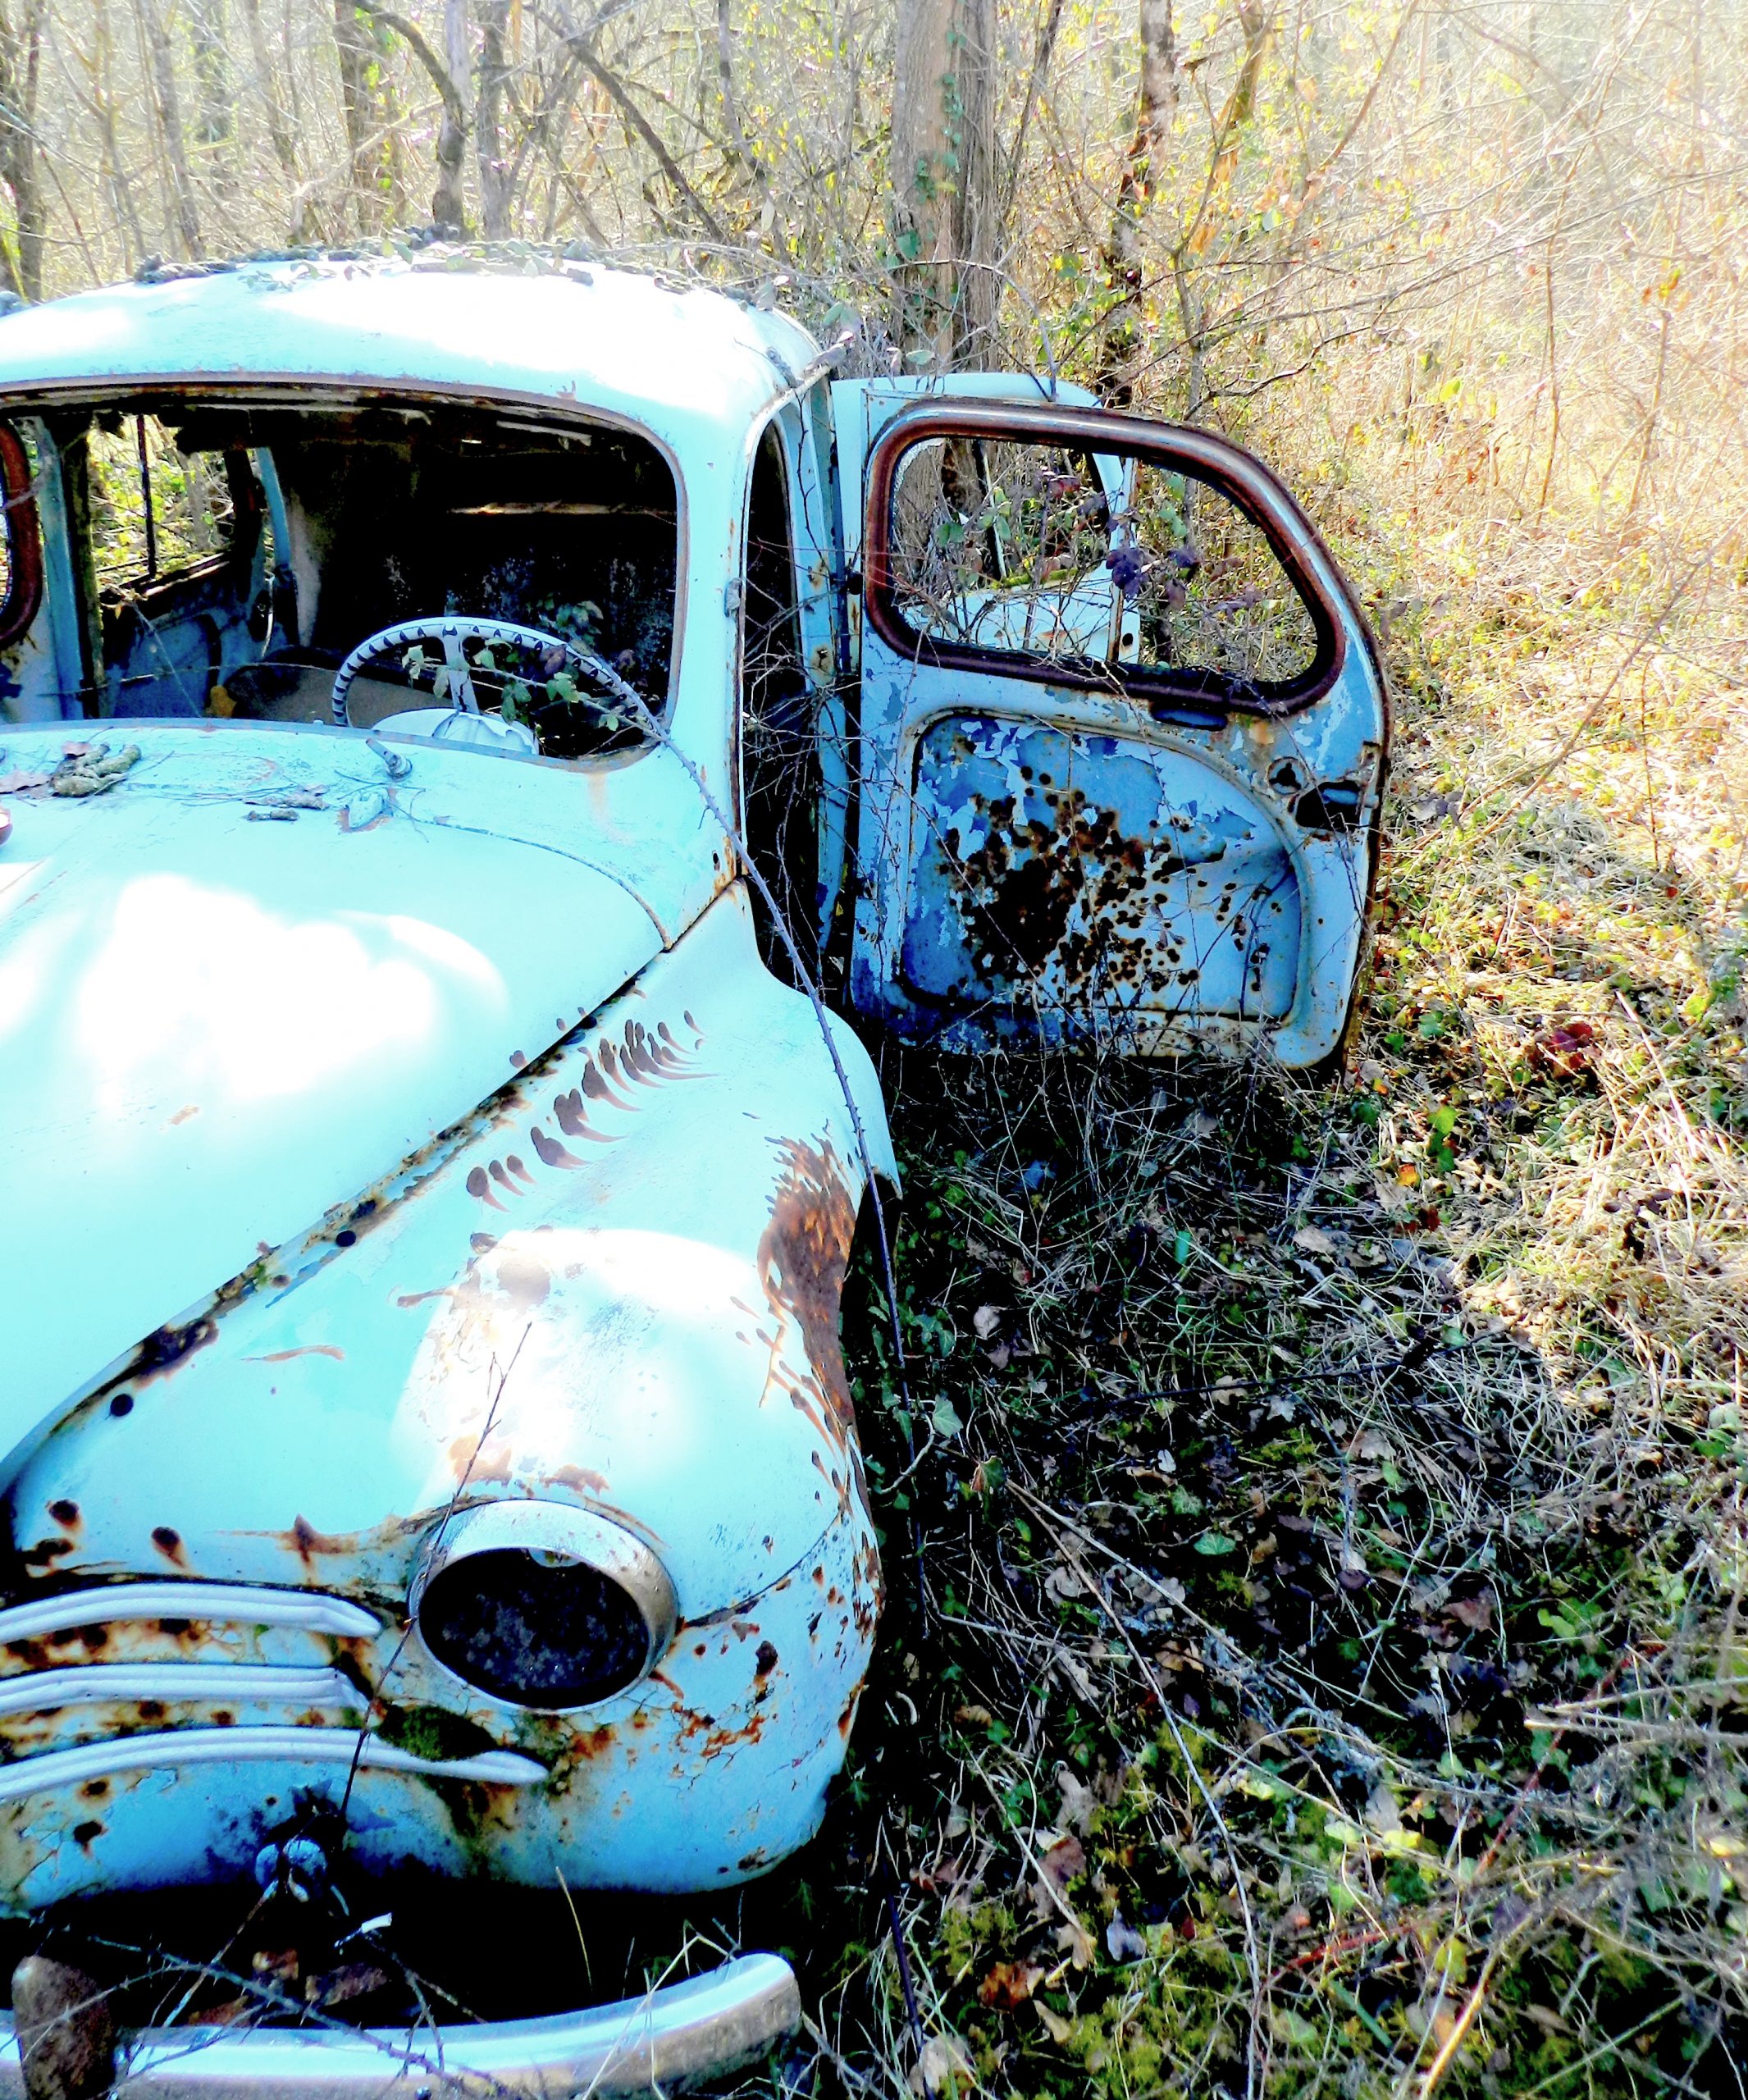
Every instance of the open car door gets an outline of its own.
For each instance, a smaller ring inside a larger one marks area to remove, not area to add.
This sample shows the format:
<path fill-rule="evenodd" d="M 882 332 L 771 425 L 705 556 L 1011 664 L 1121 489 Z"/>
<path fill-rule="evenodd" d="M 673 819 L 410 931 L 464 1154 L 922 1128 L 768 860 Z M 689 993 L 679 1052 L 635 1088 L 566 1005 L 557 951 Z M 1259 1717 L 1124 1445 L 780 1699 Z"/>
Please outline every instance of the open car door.
<path fill-rule="evenodd" d="M 1097 1042 L 1137 1055 L 1262 1053 L 1289 1066 L 1315 1064 L 1337 1048 L 1350 1007 L 1371 883 L 1387 733 L 1387 695 L 1376 652 L 1353 594 L 1301 509 L 1268 468 L 1221 438 L 1093 408 L 940 395 L 895 409 L 869 445 L 861 477 L 863 609 L 852 1003 L 905 1036 L 972 1050 L 1017 1036 Z"/>

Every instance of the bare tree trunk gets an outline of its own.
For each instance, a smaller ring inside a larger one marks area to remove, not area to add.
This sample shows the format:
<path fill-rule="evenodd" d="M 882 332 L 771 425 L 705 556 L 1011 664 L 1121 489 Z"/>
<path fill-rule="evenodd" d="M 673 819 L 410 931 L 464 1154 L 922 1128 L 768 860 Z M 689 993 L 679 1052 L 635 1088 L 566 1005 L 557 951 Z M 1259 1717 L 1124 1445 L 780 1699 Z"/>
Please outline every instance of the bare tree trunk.
<path fill-rule="evenodd" d="M 191 0 L 188 15 L 198 95 L 196 135 L 205 172 L 221 194 L 235 191 L 235 172 L 226 150 L 235 141 L 235 104 L 228 59 L 225 0 Z"/>
<path fill-rule="evenodd" d="M 958 277 L 955 308 L 954 363 L 970 368 L 986 368 L 994 361 L 998 282 L 996 269 L 1001 237 L 995 151 L 995 72 L 997 27 L 995 0 L 959 0 L 954 54 L 960 126 L 958 143 L 959 177 L 955 199 L 954 243 Z"/>
<path fill-rule="evenodd" d="M 145 240 L 126 171 L 122 163 L 116 130 L 113 91 L 113 53 L 107 0 L 92 0 L 92 38 L 89 68 L 91 81 L 91 105 L 98 118 L 102 177 L 109 194 L 122 253 L 130 267 L 145 253 Z"/>
<path fill-rule="evenodd" d="M 1193 279 L 1193 259 L 1202 255 L 1212 239 L 1217 214 L 1225 205 L 1237 166 L 1242 134 L 1255 114 L 1257 92 L 1273 23 L 1267 0 L 1237 0 L 1236 11 L 1246 42 L 1237 80 L 1217 126 L 1214 149 L 1197 210 L 1171 256 L 1172 267 L 1184 345 L 1188 354 L 1187 418 L 1193 421 L 1206 400 L 1207 318 L 1203 303 Z"/>
<path fill-rule="evenodd" d="M 260 0 L 242 0 L 256 80 L 264 107 L 268 135 L 285 184 L 288 210 L 287 235 L 294 244 L 307 238 L 308 207 L 301 194 L 301 185 L 291 128 L 284 105 L 280 98 L 260 12 Z"/>
<path fill-rule="evenodd" d="M 444 113 L 436 144 L 437 178 L 431 205 L 434 225 L 455 235 L 467 231 L 462 176 L 469 118 L 467 98 L 471 72 L 465 0 L 445 0 L 446 56 L 440 58 L 416 24 L 395 9 L 376 4 L 376 0 L 354 0 L 358 11 L 401 37 L 436 85 L 442 100 Z"/>
<path fill-rule="evenodd" d="M 508 233 L 513 172 L 502 135 L 503 107 L 509 76 L 505 46 L 511 0 L 481 0 L 481 42 L 475 104 L 475 151 L 482 231 L 486 240 L 502 240 Z"/>
<path fill-rule="evenodd" d="M 463 188 L 463 166 L 468 125 L 471 62 L 466 0 L 445 0 L 445 54 L 451 93 L 445 97 L 444 115 L 436 145 L 437 181 L 431 203 L 434 223 L 460 234 L 467 226 Z"/>
<path fill-rule="evenodd" d="M 194 192 L 189 171 L 172 48 L 157 0 L 136 0 L 139 20 L 149 53 L 153 101 L 171 179 L 172 202 L 177 228 L 186 257 L 198 260 L 205 254 Z"/>
<path fill-rule="evenodd" d="M 1134 125 L 1102 260 L 1104 279 L 1116 299 L 1104 319 L 1095 383 L 1102 399 L 1113 406 L 1128 406 L 1145 345 L 1145 319 L 1143 304 L 1143 232 L 1145 218 L 1167 155 L 1179 98 L 1171 0 L 1140 0 L 1139 25 L 1139 69 Z"/>
<path fill-rule="evenodd" d="M 30 301 L 40 298 L 46 225 L 36 130 L 39 80 L 43 0 L 28 0 L 15 27 L 9 8 L 0 7 L 0 177 L 12 196 L 16 244 L 10 253 L 0 248 L 0 259 L 11 288 Z"/>
<path fill-rule="evenodd" d="M 988 359 L 995 306 L 997 228 L 993 141 L 994 0 L 901 0 L 897 29 L 890 175 L 893 194 L 892 226 L 898 294 L 895 332 L 911 362 L 938 367 Z"/>
<path fill-rule="evenodd" d="M 340 90 L 341 114 L 348 146 L 349 191 L 361 231 L 364 229 L 363 193 L 367 180 L 366 162 L 369 112 L 367 79 L 371 57 L 366 16 L 353 0 L 334 0 L 333 17 Z"/>

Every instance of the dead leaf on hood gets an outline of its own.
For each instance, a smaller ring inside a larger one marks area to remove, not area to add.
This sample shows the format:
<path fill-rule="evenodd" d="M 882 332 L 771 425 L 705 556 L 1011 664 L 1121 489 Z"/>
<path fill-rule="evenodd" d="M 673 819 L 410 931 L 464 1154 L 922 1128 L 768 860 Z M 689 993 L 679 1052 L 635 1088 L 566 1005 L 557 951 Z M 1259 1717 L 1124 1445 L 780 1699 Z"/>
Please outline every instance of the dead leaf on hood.
<path fill-rule="evenodd" d="M 1081 1575 L 1065 1560 L 1053 1565 L 1046 1576 L 1044 1586 L 1047 1594 L 1060 1600 L 1073 1599 L 1084 1594 L 1086 1585 Z"/>
<path fill-rule="evenodd" d="M 1055 1934 L 1055 1944 L 1058 1951 L 1066 1956 L 1076 1970 L 1084 1970 L 1093 1965 L 1096 1952 L 1095 1944 L 1091 1936 L 1077 1918 L 1061 1923 Z"/>
<path fill-rule="evenodd" d="M 1001 1326 L 1003 1315 L 1000 1308 L 992 1303 L 984 1303 L 976 1308 L 971 1318 L 974 1333 L 979 1340 L 988 1341 L 996 1334 Z"/>
<path fill-rule="evenodd" d="M 1319 1227 L 1308 1225 L 1301 1227 L 1293 1235 L 1293 1244 L 1303 1252 L 1326 1258 L 1334 1257 L 1338 1250 L 1336 1243 L 1330 1235 Z"/>

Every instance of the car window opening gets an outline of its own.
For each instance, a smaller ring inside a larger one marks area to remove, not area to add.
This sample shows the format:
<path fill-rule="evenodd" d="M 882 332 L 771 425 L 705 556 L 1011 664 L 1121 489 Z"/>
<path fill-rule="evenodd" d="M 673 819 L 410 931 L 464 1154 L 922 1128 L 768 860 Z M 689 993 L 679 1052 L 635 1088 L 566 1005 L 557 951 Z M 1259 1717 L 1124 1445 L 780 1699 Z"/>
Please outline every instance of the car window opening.
<path fill-rule="evenodd" d="M 637 746 L 645 734 L 605 669 L 660 714 L 673 667 L 678 500 L 673 472 L 652 442 L 621 430 L 542 423 L 441 403 L 268 403 L 186 395 L 107 401 L 48 418 L 66 475 L 75 574 L 87 600 L 85 628 L 102 652 L 90 682 L 103 717 L 226 715 L 272 721 L 331 723 L 336 671 L 363 643 L 382 636 L 345 695 L 349 722 L 552 757 L 583 758 Z M 386 629 L 456 621 L 454 635 L 387 636 Z M 459 712 L 472 708 L 493 733 L 457 733 Z M 518 633 L 470 632 L 469 622 L 507 623 Z"/>

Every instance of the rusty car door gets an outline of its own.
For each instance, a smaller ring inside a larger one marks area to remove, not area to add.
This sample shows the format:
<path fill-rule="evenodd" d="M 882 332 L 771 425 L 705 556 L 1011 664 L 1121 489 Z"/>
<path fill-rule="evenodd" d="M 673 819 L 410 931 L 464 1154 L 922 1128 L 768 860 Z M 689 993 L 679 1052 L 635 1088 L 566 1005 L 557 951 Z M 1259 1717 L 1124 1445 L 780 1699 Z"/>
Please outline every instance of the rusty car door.
<path fill-rule="evenodd" d="M 1387 696 L 1376 651 L 1354 594 L 1300 507 L 1269 468 L 1211 434 L 1082 406 L 952 396 L 896 400 L 869 442 L 860 475 L 862 619 L 851 1002 L 906 1037 L 972 1050 L 1012 1037 L 1097 1042 L 1139 1055 L 1257 1052 L 1294 1067 L 1317 1063 L 1340 1043 L 1351 1002 L 1371 882 L 1387 733 Z"/>

